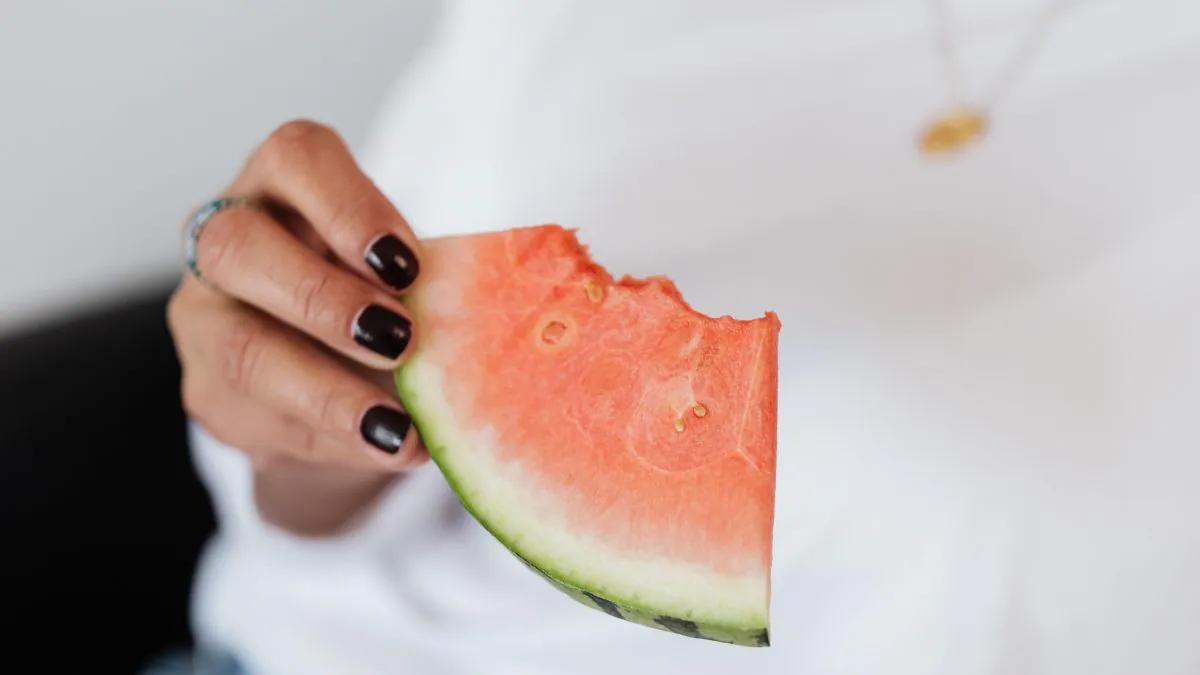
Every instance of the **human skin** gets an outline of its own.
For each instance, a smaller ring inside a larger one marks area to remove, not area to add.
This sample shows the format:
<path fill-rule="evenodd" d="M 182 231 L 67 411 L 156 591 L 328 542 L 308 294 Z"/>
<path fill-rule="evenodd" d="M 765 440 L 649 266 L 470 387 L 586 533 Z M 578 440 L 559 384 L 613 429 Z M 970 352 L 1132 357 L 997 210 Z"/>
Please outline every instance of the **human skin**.
<path fill-rule="evenodd" d="M 168 304 L 168 322 L 182 366 L 182 402 L 187 413 L 217 439 L 248 454 L 253 469 L 256 503 L 263 518 L 276 525 L 300 534 L 325 535 L 343 530 L 391 483 L 429 458 L 390 384 L 390 372 L 410 354 L 416 331 L 396 294 L 412 282 L 419 269 L 420 245 L 406 221 L 357 165 L 342 139 L 330 127 L 301 119 L 281 125 L 257 147 L 223 195 L 254 198 L 262 206 L 226 208 L 212 217 L 199 235 L 196 260 L 204 282 L 186 272 Z"/>

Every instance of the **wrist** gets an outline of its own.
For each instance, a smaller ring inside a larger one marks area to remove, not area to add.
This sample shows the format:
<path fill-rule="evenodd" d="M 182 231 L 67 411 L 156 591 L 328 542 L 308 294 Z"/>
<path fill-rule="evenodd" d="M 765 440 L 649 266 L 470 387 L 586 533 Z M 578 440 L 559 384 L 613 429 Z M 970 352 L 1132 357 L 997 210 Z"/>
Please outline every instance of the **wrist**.
<path fill-rule="evenodd" d="M 367 513 L 387 487 L 399 478 L 399 474 L 362 469 L 321 466 L 283 459 L 254 465 L 254 501 L 260 516 L 264 521 L 294 534 L 312 537 L 334 536 L 348 530 Z"/>

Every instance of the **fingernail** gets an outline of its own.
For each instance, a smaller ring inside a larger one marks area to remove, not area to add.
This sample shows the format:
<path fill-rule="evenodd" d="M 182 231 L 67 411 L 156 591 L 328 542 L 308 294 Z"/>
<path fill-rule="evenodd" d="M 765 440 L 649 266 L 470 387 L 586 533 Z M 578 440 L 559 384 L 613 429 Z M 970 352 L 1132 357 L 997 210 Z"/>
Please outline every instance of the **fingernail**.
<path fill-rule="evenodd" d="M 399 237 L 389 234 L 380 237 L 369 247 L 365 258 L 367 263 L 385 283 L 398 290 L 403 290 L 414 282 L 419 272 L 419 264 L 411 249 Z"/>
<path fill-rule="evenodd" d="M 411 338 L 411 322 L 404 317 L 379 305 L 370 304 L 361 311 L 352 328 L 353 339 L 359 344 L 390 359 L 397 359 L 408 345 Z"/>
<path fill-rule="evenodd" d="M 383 406 L 375 406 L 367 411 L 362 420 L 360 427 L 361 434 L 367 442 L 386 453 L 394 455 L 400 450 L 412 425 L 410 417 L 401 411 Z"/>

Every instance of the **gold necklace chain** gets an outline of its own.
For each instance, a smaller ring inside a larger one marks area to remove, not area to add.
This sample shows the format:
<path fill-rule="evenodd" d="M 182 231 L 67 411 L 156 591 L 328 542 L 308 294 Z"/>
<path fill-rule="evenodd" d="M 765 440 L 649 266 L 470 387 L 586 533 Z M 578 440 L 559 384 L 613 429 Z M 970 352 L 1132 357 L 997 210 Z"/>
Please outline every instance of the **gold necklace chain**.
<path fill-rule="evenodd" d="M 925 127 L 919 137 L 919 148 L 927 155 L 947 154 L 962 150 L 983 137 L 989 125 L 989 116 L 1009 93 L 1021 75 L 1027 70 L 1045 41 L 1051 27 L 1064 5 L 1062 1 L 1053 1 L 1044 6 L 1031 26 L 1022 37 L 1015 53 L 1004 66 L 989 91 L 972 103 L 967 89 L 958 51 L 952 33 L 952 17 L 947 0 L 930 0 L 935 40 L 949 99 L 949 107 Z"/>

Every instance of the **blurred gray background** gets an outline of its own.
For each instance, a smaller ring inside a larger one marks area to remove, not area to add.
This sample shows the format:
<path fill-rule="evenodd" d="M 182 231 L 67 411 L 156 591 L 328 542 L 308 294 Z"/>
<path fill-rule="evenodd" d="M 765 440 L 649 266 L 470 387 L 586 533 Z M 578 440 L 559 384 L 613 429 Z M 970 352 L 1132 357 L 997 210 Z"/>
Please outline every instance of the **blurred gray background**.
<path fill-rule="evenodd" d="M 180 2 L 137 0 L 21 2 L 2 0 L 0 18 L 0 335 L 55 314 L 110 297 L 137 286 L 171 279 L 179 265 L 178 226 L 188 211 L 223 187 L 256 141 L 282 120 L 310 116 L 336 125 L 353 145 L 362 141 L 377 104 L 414 54 L 436 15 L 436 0 L 285 1 L 281 0 Z"/>

